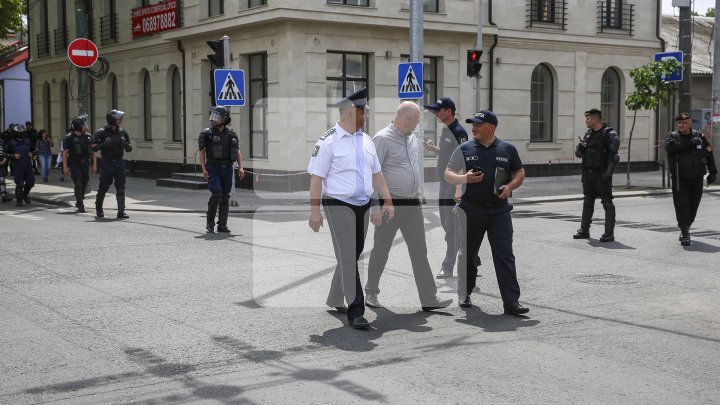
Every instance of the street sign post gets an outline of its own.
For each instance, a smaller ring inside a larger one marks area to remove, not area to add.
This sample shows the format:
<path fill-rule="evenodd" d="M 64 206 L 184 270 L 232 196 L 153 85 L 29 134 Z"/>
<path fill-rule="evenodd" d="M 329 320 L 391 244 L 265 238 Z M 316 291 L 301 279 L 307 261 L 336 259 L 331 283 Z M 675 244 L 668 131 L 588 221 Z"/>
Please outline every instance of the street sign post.
<path fill-rule="evenodd" d="M 90 40 L 83 38 L 78 38 L 70 43 L 67 49 L 68 58 L 72 64 L 79 68 L 89 68 L 98 60 L 98 47 Z"/>
<path fill-rule="evenodd" d="M 681 67 L 683 64 L 683 51 L 675 51 L 671 52 L 656 53 L 653 60 L 657 62 L 669 59 L 676 59 Z M 665 76 L 661 79 L 666 82 L 678 82 L 683 80 L 683 69 L 679 68 L 673 73 Z"/>
<path fill-rule="evenodd" d="M 239 69 L 214 69 L 215 99 L 215 104 L 226 107 L 237 106 L 245 106 L 245 94 L 244 71 Z"/>
<path fill-rule="evenodd" d="M 398 98 L 403 99 L 423 99 L 423 62 L 408 62 L 398 64 Z"/>

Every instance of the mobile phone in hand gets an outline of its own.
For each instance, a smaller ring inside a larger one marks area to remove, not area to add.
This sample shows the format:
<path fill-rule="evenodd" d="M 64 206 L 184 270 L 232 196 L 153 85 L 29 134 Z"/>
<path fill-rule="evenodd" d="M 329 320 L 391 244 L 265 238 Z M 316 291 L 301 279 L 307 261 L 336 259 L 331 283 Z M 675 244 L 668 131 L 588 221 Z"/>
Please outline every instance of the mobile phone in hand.
<path fill-rule="evenodd" d="M 478 166 L 472 166 L 471 170 L 476 173 L 482 174 L 484 172 L 482 168 Z"/>

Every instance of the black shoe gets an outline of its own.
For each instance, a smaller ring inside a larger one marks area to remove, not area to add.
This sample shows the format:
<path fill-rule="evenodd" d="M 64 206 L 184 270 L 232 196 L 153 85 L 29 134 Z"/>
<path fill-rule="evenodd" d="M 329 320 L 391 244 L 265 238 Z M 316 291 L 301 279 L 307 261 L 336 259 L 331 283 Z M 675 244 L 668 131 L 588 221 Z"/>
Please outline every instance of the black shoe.
<path fill-rule="evenodd" d="M 23 201 L 27 204 L 30 204 L 31 202 L 31 201 L 28 195 L 24 195 L 23 197 Z"/>
<path fill-rule="evenodd" d="M 529 312 L 529 309 L 516 302 L 515 303 L 507 304 L 504 305 L 504 313 L 507 314 L 519 315 L 524 314 Z"/>
<path fill-rule="evenodd" d="M 447 299 L 441 300 L 436 296 L 427 302 L 422 306 L 422 310 L 426 312 L 434 310 L 448 307 L 454 301 L 451 299 Z"/>
<path fill-rule="evenodd" d="M 97 209 L 96 207 L 96 217 L 98 218 L 102 218 L 104 217 L 104 213 L 103 209 Z"/>
<path fill-rule="evenodd" d="M 473 307 L 471 306 L 473 305 L 469 294 L 464 297 L 459 297 L 459 306 L 465 308 Z"/>
<path fill-rule="evenodd" d="M 20 200 L 19 198 L 16 202 L 16 206 L 18 207 L 22 207 L 23 205 L 21 198 Z"/>
<path fill-rule="evenodd" d="M 576 233 L 576 234 L 573 235 L 573 239 L 589 239 L 590 237 L 589 231 L 588 230 L 578 229 Z"/>
<path fill-rule="evenodd" d="M 451 269 L 450 270 L 446 269 L 442 269 L 436 276 L 437 279 L 440 279 L 453 277 L 453 273 Z"/>
<path fill-rule="evenodd" d="M 616 239 L 614 239 L 614 234 L 612 234 L 604 233 L 599 240 L 601 241 L 599 242 L 612 242 Z"/>
<path fill-rule="evenodd" d="M 129 219 L 129 216 L 123 211 L 121 211 L 117 213 L 117 219 Z"/>
<path fill-rule="evenodd" d="M 226 233 L 230 233 L 231 231 L 226 227 L 218 226 L 217 231 L 219 232 Z"/>
<path fill-rule="evenodd" d="M 207 232 L 210 233 L 214 233 L 214 224 L 207 224 L 206 227 Z"/>
<path fill-rule="evenodd" d="M 370 326 L 369 322 L 363 317 L 361 316 L 349 320 L 349 326 L 356 329 L 365 329 L 369 327 Z"/>
<path fill-rule="evenodd" d="M 86 213 L 86 211 L 84 207 L 85 206 L 78 206 L 77 208 L 77 212 L 80 213 Z"/>
<path fill-rule="evenodd" d="M 684 246 L 690 246 L 691 244 L 690 236 L 688 235 L 681 235 L 680 240 L 681 245 Z"/>

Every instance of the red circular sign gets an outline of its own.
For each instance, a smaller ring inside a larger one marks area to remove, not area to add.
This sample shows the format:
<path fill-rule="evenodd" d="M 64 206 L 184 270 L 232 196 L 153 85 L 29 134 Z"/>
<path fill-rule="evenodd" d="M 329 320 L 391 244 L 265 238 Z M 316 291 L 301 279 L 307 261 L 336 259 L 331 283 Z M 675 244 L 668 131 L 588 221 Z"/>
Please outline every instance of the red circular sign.
<path fill-rule="evenodd" d="M 88 68 L 96 62 L 98 58 L 98 47 L 91 41 L 84 38 L 78 38 L 71 42 L 67 50 L 68 57 L 71 63 L 80 68 Z"/>

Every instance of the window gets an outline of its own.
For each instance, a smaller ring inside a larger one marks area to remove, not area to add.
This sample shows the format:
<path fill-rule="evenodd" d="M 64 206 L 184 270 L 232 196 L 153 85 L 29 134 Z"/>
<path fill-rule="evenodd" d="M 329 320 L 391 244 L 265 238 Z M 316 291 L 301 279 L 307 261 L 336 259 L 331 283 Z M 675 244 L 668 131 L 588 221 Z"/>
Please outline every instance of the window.
<path fill-rule="evenodd" d="M 56 28 L 53 33 L 53 37 L 55 45 L 54 49 L 56 55 L 62 55 L 65 51 L 69 43 L 68 40 L 67 15 L 66 10 L 66 0 L 59 0 L 57 3 L 57 13 L 58 23 Z"/>
<path fill-rule="evenodd" d="M 248 0 L 248 8 L 250 8 L 262 6 L 267 4 L 267 1 L 265 0 Z"/>
<path fill-rule="evenodd" d="M 43 83 L 43 126 L 48 129 L 51 135 L 53 134 L 52 127 L 51 102 L 51 98 L 50 86 L 48 82 Z"/>
<path fill-rule="evenodd" d="M 368 59 L 367 54 L 334 52 L 329 51 L 326 57 L 327 99 L 329 108 L 338 100 L 363 88 L 368 86 Z M 327 123 L 332 126 L 332 121 Z"/>
<path fill-rule="evenodd" d="M 89 94 L 84 97 L 87 102 L 88 110 L 87 108 L 88 120 L 88 126 L 91 132 L 93 131 L 94 127 L 94 123 L 96 115 L 96 109 L 95 105 L 96 101 L 95 92 L 95 81 L 91 79 L 89 86 Z"/>
<path fill-rule="evenodd" d="M 533 72 L 531 78 L 531 83 L 530 140 L 532 142 L 552 142 L 553 122 L 552 118 L 554 97 L 553 98 L 554 86 L 553 77 L 550 69 L 546 66 L 541 64 L 536 67 Z"/>
<path fill-rule="evenodd" d="M 622 17 L 622 0 L 605 0 L 604 24 L 606 27 L 619 28 L 621 27 Z"/>
<path fill-rule="evenodd" d="M 100 29 L 101 43 L 105 44 L 117 42 L 118 36 L 118 25 L 115 0 L 106 0 L 105 6 L 108 11 L 108 14 L 100 18 Z"/>
<path fill-rule="evenodd" d="M 208 14 L 210 17 L 214 16 L 223 15 L 224 13 L 224 0 L 209 0 L 209 14 Z"/>
<path fill-rule="evenodd" d="M 565 29 L 565 20 L 567 8 L 566 5 L 566 0 L 527 0 L 527 27 L 538 26 L 545 28 Z"/>
<path fill-rule="evenodd" d="M 345 5 L 360 6 L 369 7 L 369 0 L 327 0 L 327 3 L 332 4 L 340 4 Z"/>
<path fill-rule="evenodd" d="M 620 78 L 616 70 L 612 68 L 608 68 L 604 73 L 602 77 L 601 90 L 601 110 L 603 114 L 603 118 L 607 125 L 613 127 L 621 134 L 620 127 L 621 105 L 622 105 L 621 94 Z"/>
<path fill-rule="evenodd" d="M 50 56 L 50 45 L 48 15 L 48 4 L 47 0 L 41 0 L 40 7 L 40 20 L 38 25 L 42 31 L 37 34 L 36 37 L 37 55 L 40 59 L 40 57 Z"/>
<path fill-rule="evenodd" d="M 249 138 L 250 157 L 256 158 L 266 158 L 268 155 L 267 146 L 268 142 L 267 129 L 267 93 L 268 89 L 267 80 L 267 53 L 249 55 L 249 128 L 250 140 Z"/>
<path fill-rule="evenodd" d="M 634 5 L 628 3 L 624 0 L 602 0 L 598 2 L 599 19 L 599 32 L 602 32 L 606 29 L 620 30 L 627 31 L 627 35 L 632 35 L 634 15 Z"/>
<path fill-rule="evenodd" d="M 110 73 L 107 80 L 108 85 L 107 90 L 108 91 L 107 98 L 108 101 L 107 110 L 118 109 L 118 85 L 116 76 L 112 73 Z"/>
<path fill-rule="evenodd" d="M 142 118 L 144 137 L 144 141 L 152 141 L 152 123 L 151 100 L 151 84 L 149 72 L 147 70 L 143 70 L 141 74 L 141 88 L 142 100 L 141 104 L 140 115 Z"/>
<path fill-rule="evenodd" d="M 179 70 L 177 67 L 173 66 L 171 70 L 172 72 L 170 78 L 170 94 L 171 100 L 170 105 L 171 109 L 170 112 L 170 125 L 172 140 L 174 142 L 182 142 L 182 106 L 181 102 L 182 98 L 182 93 L 181 80 Z"/>

